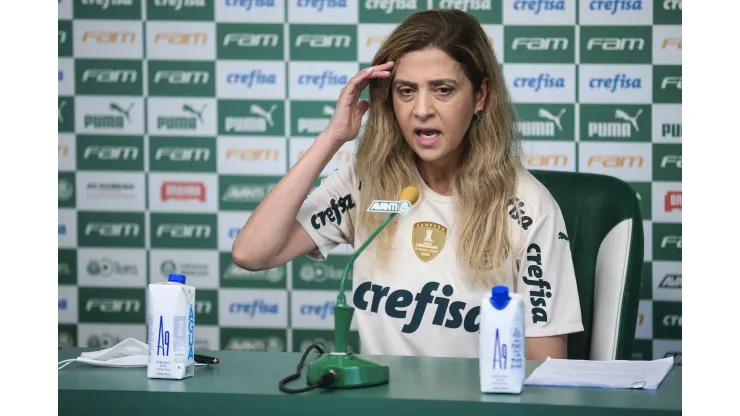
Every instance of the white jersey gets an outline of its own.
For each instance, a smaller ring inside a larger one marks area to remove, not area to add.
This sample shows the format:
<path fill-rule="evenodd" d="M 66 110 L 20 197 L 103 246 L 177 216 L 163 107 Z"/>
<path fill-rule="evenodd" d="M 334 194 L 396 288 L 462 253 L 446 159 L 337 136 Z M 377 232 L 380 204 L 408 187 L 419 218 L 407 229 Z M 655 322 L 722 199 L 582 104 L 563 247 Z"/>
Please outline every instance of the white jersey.
<path fill-rule="evenodd" d="M 381 268 L 374 259 L 374 241 L 354 262 L 352 277 L 352 291 L 347 290 L 347 302 L 355 307 L 354 318 L 360 333 L 361 353 L 369 355 L 404 355 L 478 358 L 479 304 L 484 291 L 469 291 L 458 267 L 455 197 L 440 195 L 422 183 L 419 199 L 408 216 L 397 215 L 396 247 L 386 268 Z M 525 297 L 525 336 L 542 337 L 583 331 L 579 301 L 569 243 L 560 209 L 548 190 L 527 171 L 522 171 L 518 188 L 519 203 L 525 215 L 521 224 L 512 218 L 509 228 L 514 251 L 510 266 L 502 268 L 511 282 L 516 279 L 513 289 Z M 356 250 L 365 242 L 355 233 L 360 199 L 359 183 L 355 175 L 354 160 L 328 175 L 308 197 L 296 217 L 317 245 L 317 249 L 308 256 L 316 260 L 325 260 L 330 250 L 341 244 L 351 244 Z"/>

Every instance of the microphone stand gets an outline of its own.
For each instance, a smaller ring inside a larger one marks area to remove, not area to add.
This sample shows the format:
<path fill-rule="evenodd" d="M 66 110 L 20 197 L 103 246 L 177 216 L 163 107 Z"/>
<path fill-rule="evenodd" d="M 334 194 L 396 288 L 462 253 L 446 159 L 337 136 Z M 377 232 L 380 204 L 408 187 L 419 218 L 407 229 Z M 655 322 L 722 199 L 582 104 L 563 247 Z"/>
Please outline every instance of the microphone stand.
<path fill-rule="evenodd" d="M 312 384 L 318 383 L 325 374 L 333 373 L 337 376 L 334 382 L 325 387 L 329 388 L 356 388 L 376 386 L 388 383 L 389 379 L 389 367 L 363 358 L 348 351 L 347 341 L 354 310 L 355 309 L 346 303 L 345 290 L 346 279 L 356 259 L 389 222 L 395 217 L 397 213 L 391 213 L 358 249 L 351 256 L 345 268 L 340 282 L 339 291 L 334 309 L 335 326 L 334 341 L 335 351 L 307 364 L 307 383 Z"/>

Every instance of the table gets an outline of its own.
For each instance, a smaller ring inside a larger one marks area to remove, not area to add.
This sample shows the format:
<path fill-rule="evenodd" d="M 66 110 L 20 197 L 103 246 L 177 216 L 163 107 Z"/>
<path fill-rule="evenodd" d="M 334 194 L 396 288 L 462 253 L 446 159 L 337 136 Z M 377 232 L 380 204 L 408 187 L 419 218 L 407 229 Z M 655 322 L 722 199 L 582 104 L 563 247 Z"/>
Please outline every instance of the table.
<path fill-rule="evenodd" d="M 459 416 L 482 415 L 544 415 L 548 416 L 569 415 L 680 415 L 682 408 L 682 386 L 681 367 L 675 366 L 657 391 L 525 387 L 521 395 L 494 395 L 479 393 L 478 363 L 476 359 L 415 357 L 365 356 L 375 361 L 390 366 L 390 384 L 373 388 L 350 390 L 315 390 L 293 395 L 282 393 L 278 388 L 278 381 L 294 373 L 302 354 L 237 351 L 199 351 L 199 353 L 219 357 L 221 364 L 205 367 L 196 367 L 194 377 L 183 380 L 162 380 L 146 379 L 146 368 L 106 368 L 73 363 L 58 371 L 58 403 L 60 415 L 140 415 L 153 414 L 169 416 L 182 415 L 281 415 L 302 416 L 344 414 L 351 416 L 432 415 Z M 76 357 L 90 348 L 63 348 L 58 351 L 59 361 Z M 305 386 L 305 367 L 303 377 L 288 384 L 292 389 Z M 527 363 L 527 374 L 534 370 L 541 362 L 531 361 Z M 309 357 L 308 362 L 318 355 L 314 350 Z"/>

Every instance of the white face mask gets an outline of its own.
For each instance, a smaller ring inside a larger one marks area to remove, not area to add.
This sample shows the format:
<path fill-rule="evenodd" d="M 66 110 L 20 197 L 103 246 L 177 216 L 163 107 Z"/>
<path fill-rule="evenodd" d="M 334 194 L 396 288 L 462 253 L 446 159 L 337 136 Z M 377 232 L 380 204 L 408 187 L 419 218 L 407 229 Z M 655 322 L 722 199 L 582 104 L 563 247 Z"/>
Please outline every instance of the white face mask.
<path fill-rule="evenodd" d="M 148 363 L 148 345 L 133 338 L 127 338 L 111 348 L 96 351 L 80 353 L 80 357 L 72 359 L 64 360 L 58 363 L 58 370 L 63 368 L 71 363 L 75 361 L 97 366 L 116 367 L 146 367 Z"/>

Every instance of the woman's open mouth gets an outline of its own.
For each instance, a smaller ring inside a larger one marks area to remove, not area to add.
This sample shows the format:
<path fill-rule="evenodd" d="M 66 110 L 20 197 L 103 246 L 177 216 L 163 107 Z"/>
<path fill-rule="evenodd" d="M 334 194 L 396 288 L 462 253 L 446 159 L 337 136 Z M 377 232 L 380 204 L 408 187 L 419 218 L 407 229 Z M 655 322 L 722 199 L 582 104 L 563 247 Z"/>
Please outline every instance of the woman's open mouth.
<path fill-rule="evenodd" d="M 424 146 L 428 146 L 432 145 L 438 141 L 441 135 L 441 131 L 434 129 L 415 129 L 414 132 L 417 142 Z"/>

